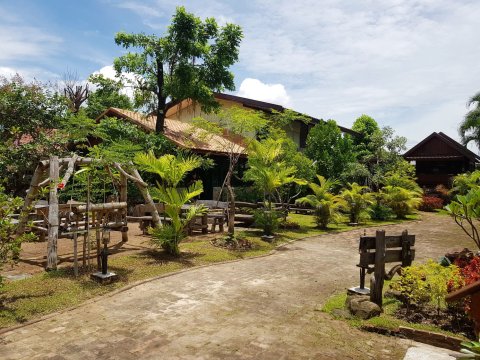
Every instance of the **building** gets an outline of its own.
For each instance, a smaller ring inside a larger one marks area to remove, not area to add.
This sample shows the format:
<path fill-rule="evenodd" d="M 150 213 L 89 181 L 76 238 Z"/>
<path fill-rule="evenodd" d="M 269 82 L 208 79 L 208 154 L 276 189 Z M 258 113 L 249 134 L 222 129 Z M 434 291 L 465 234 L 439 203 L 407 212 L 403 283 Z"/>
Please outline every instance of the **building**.
<path fill-rule="evenodd" d="M 430 188 L 440 184 L 450 187 L 453 177 L 459 174 L 475 170 L 476 164 L 480 162 L 480 157 L 453 139 L 441 132 L 434 132 L 409 150 L 403 155 L 406 160 L 415 164 L 417 181 L 420 186 Z"/>
<path fill-rule="evenodd" d="M 213 189 L 222 186 L 228 167 L 228 153 L 225 148 L 238 150 L 242 155 L 243 160 L 239 163 L 240 173 L 245 163 L 246 152 L 241 139 L 230 137 L 226 135 L 212 139 L 206 140 L 196 134 L 192 129 L 190 122 L 195 117 L 202 117 L 208 120 L 215 121 L 216 113 L 202 113 L 200 103 L 187 99 L 170 105 L 166 113 L 164 135 L 178 146 L 202 155 L 209 155 L 217 165 L 213 168 L 195 175 L 202 179 L 204 186 L 204 198 L 213 199 Z M 222 108 L 237 106 L 270 114 L 274 112 L 282 112 L 286 110 L 283 106 L 274 104 L 221 93 L 214 93 L 215 98 Z M 152 115 L 145 115 L 137 112 L 115 108 L 110 108 L 98 117 L 97 122 L 106 117 L 114 117 L 124 119 L 139 126 L 147 131 L 155 131 L 156 116 Z M 285 128 L 286 133 L 297 145 L 301 151 L 305 146 L 308 133 L 315 124 L 324 121 L 310 116 L 308 124 L 303 121 L 296 120 Z M 350 129 L 339 126 L 340 130 L 344 133 L 352 135 L 357 134 Z"/>

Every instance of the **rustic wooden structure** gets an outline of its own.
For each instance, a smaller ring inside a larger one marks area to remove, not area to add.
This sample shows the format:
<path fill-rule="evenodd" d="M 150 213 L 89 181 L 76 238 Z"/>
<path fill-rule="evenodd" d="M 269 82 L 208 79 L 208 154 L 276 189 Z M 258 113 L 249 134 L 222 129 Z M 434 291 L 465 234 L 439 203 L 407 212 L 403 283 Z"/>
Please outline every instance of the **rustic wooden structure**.
<path fill-rule="evenodd" d="M 398 270 L 402 267 L 410 266 L 415 256 L 415 235 L 409 235 L 406 230 L 399 236 L 386 236 L 384 231 L 377 231 L 375 237 L 371 236 L 364 236 L 360 237 L 359 249 L 360 257 L 360 263 L 356 266 L 360 267 L 360 289 L 365 289 L 365 278 L 367 273 L 373 273 L 370 279 L 370 297 L 371 301 L 382 307 L 382 301 L 383 285 L 385 279 L 391 279 Z M 385 264 L 390 263 L 395 263 L 400 262 L 401 264 L 395 265 L 387 274 L 385 270 Z"/>
<path fill-rule="evenodd" d="M 434 187 L 440 184 L 450 187 L 452 177 L 458 174 L 474 170 L 476 164 L 480 162 L 480 157 L 453 139 L 441 132 L 434 132 L 412 148 L 403 155 L 407 161 L 415 162 L 416 174 L 418 185 L 426 187 Z"/>
<path fill-rule="evenodd" d="M 87 204 L 58 204 L 58 190 L 64 188 L 73 173 L 76 166 L 95 163 L 96 159 L 80 157 L 75 155 L 70 158 L 60 158 L 53 156 L 48 160 L 41 161 L 34 172 L 19 219 L 17 234 L 23 234 L 29 219 L 30 210 L 37 195 L 42 187 L 50 186 L 48 205 L 38 207 L 37 211 L 44 212 L 44 217 L 49 219 L 43 223 L 34 222 L 33 230 L 48 235 L 47 254 L 47 270 L 57 269 L 57 239 L 63 235 L 73 235 L 75 250 L 77 236 L 80 232 L 80 225 L 84 226 L 84 245 L 83 249 L 84 259 L 83 263 L 85 266 L 85 256 L 86 250 L 90 256 L 90 241 L 87 241 L 90 228 L 95 228 L 97 235 L 97 253 L 100 247 L 99 233 L 102 228 L 119 229 L 122 233 L 122 241 L 128 241 L 127 212 L 127 179 L 131 180 L 136 184 L 147 203 L 154 203 L 148 191 L 147 186 L 136 169 L 131 169 L 130 173 L 117 163 L 112 164 L 120 173 L 119 192 L 119 202 L 100 204 L 90 204 L 87 200 Z M 152 221 L 154 225 L 161 224 L 161 220 L 156 209 L 152 213 Z M 60 179 L 60 171 L 66 166 L 64 176 Z"/>
<path fill-rule="evenodd" d="M 447 295 L 446 297 L 446 301 L 449 302 L 457 301 L 465 298 L 469 296 L 471 297 L 471 304 L 470 306 L 471 310 L 470 315 L 474 321 L 475 325 L 475 333 L 478 339 L 480 335 L 480 281 L 477 281 L 458 290 Z"/>

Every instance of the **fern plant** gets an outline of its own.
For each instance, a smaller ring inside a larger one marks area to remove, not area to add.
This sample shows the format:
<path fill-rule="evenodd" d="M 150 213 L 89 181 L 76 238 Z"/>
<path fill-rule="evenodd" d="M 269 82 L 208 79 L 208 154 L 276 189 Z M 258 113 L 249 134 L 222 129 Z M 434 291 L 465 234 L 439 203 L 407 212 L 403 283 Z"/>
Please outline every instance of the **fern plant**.
<path fill-rule="evenodd" d="M 201 159 L 195 156 L 171 155 L 167 155 L 157 158 L 151 152 L 147 154 L 139 154 L 135 157 L 135 161 L 138 167 L 142 170 L 156 174 L 160 177 L 161 182 L 157 182 L 157 186 L 151 190 L 152 197 L 157 200 L 165 204 L 165 213 L 170 218 L 170 222 L 160 227 L 150 229 L 150 233 L 154 244 L 161 247 L 168 253 L 177 256 L 180 254 L 179 244 L 186 236 L 186 228 L 196 217 L 205 213 L 206 209 L 204 206 L 193 205 L 189 207 L 186 213 L 182 214 L 182 207 L 203 192 L 203 186 L 201 181 L 196 181 L 190 186 L 186 188 L 178 188 L 179 183 L 184 179 L 187 173 L 193 170 L 201 165 Z"/>
<path fill-rule="evenodd" d="M 338 222 L 341 218 L 340 210 L 346 204 L 342 197 L 331 193 L 333 187 L 339 183 L 335 180 L 327 179 L 321 175 L 317 175 L 318 184 L 312 182 L 308 184 L 309 188 L 313 191 L 313 194 L 308 195 L 297 200 L 296 203 L 301 204 L 307 204 L 315 209 L 315 218 L 318 228 L 327 229 L 329 223 L 334 222 Z"/>
<path fill-rule="evenodd" d="M 356 224 L 357 223 L 364 219 L 368 219 L 370 216 L 368 212 L 368 207 L 374 203 L 374 194 L 370 192 L 368 187 L 359 185 L 355 183 L 348 183 L 347 188 L 342 191 L 340 195 L 344 200 L 346 204 L 346 208 L 349 214 L 350 223 Z"/>
<path fill-rule="evenodd" d="M 382 194 L 384 203 L 391 209 L 398 219 L 404 219 L 406 215 L 411 214 L 414 210 L 418 208 L 422 202 L 421 193 L 414 190 L 411 190 L 397 186 L 388 185 L 381 189 L 381 194 Z"/>

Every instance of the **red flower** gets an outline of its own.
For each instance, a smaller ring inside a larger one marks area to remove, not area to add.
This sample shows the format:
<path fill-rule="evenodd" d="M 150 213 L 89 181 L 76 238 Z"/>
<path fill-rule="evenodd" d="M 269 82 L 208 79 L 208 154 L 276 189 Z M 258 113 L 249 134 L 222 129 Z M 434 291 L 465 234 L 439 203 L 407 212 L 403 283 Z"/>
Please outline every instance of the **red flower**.
<path fill-rule="evenodd" d="M 59 183 L 57 187 L 57 188 L 61 190 L 62 189 L 65 187 L 65 184 L 61 183 Z"/>

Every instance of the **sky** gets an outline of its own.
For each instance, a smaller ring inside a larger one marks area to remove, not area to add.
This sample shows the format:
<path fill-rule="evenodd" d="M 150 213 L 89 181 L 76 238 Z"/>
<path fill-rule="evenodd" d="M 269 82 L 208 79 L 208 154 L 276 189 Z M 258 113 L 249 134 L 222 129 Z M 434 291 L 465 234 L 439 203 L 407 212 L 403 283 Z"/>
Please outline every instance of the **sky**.
<path fill-rule="evenodd" d="M 409 148 L 434 131 L 441 131 L 459 140 L 457 128 L 467 111 L 467 100 L 480 90 L 480 46 L 478 42 L 480 30 L 480 0 L 365 0 L 361 1 L 323 0 L 228 0 L 167 1 L 161 0 L 92 0 L 78 1 L 44 0 L 40 1 L 0 0 L 0 75 L 8 76 L 17 72 L 29 80 L 35 78 L 44 81 L 61 81 L 67 72 L 75 72 L 81 80 L 94 72 L 113 74 L 111 67 L 113 59 L 126 51 L 114 44 L 114 34 L 119 31 L 163 35 L 177 6 L 181 5 L 201 18 L 215 17 L 220 24 L 233 23 L 240 25 L 244 33 L 239 62 L 233 66 L 237 95 L 279 104 L 318 118 L 334 119 L 341 125 L 350 127 L 356 118 L 363 114 L 371 115 L 382 126 L 391 126 L 398 135 L 407 137 Z"/>

